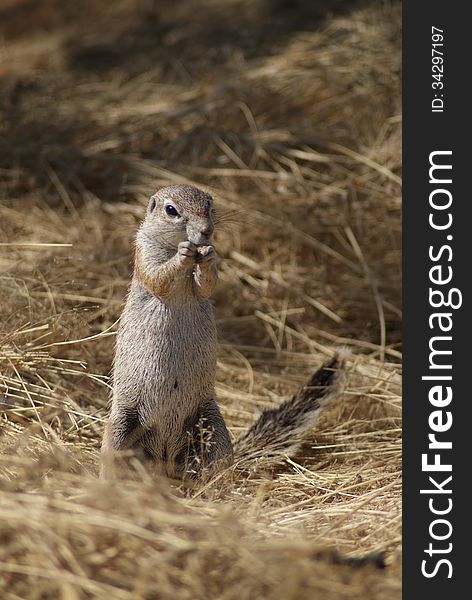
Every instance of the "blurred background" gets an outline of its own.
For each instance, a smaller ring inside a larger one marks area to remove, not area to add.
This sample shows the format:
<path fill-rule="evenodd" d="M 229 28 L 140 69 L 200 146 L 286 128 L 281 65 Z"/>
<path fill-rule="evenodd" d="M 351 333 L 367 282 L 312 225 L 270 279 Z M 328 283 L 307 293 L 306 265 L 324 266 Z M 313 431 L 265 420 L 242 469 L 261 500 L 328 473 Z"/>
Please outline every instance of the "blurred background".
<path fill-rule="evenodd" d="M 329 587 L 301 537 L 294 542 L 307 568 L 281 582 L 286 546 L 274 551 L 272 570 L 261 567 L 259 592 L 247 585 L 256 538 L 237 542 L 251 560 L 227 554 L 241 563 L 235 597 L 281 597 L 297 597 L 303 586 L 328 598 L 399 598 L 400 497 L 401 239 L 401 5 L 400 1 L 308 0 L 117 0 L 113 2 L 48 0 L 1 0 L 0 11 L 0 373 L 2 482 L 50 498 L 71 486 L 92 498 L 86 510 L 113 510 L 91 489 L 106 410 L 115 331 L 132 270 L 132 240 L 149 197 L 160 186 L 187 181 L 212 192 L 222 218 L 215 242 L 220 259 L 220 279 L 214 299 L 219 335 L 218 396 L 233 436 L 244 429 L 258 411 L 290 394 L 337 345 L 346 343 L 353 351 L 352 374 L 343 404 L 331 414 L 305 447 L 300 468 L 292 465 L 285 479 L 258 476 L 239 485 L 231 498 L 245 519 L 234 531 L 248 527 L 248 505 L 275 512 L 256 533 L 273 546 L 282 511 L 321 544 L 346 553 L 384 551 L 393 567 L 381 580 L 331 570 Z M 79 522 L 41 539 L 19 518 L 10 535 L 18 541 L 21 578 L 12 566 L 6 588 L 11 598 L 48 597 L 144 597 L 158 586 L 162 596 L 176 598 L 222 597 L 225 579 L 220 568 L 212 572 L 214 591 L 205 597 L 189 574 L 193 566 L 178 567 L 150 542 L 145 555 L 131 554 L 150 578 L 143 577 L 143 593 L 93 567 L 90 552 L 81 554 L 73 536 L 85 536 L 90 544 L 103 545 L 101 534 Z M 41 580 L 45 596 L 32 596 L 30 565 L 54 568 L 59 585 Z M 138 513 L 153 517 L 139 502 L 131 511 L 126 488 L 114 494 L 122 522 L 134 523 Z M 197 551 L 220 540 L 202 521 L 200 540 L 191 538 L 200 525 L 184 528 Z M 53 527 L 70 509 L 63 506 L 37 518 Z M 21 516 L 21 496 L 5 497 Z M 119 554 L 130 540 L 106 542 Z M 110 553 L 110 570 L 126 572 L 130 563 L 114 564 Z M 219 510 L 220 495 L 202 511 Z M 10 564 L 13 548 L 6 544 L 4 562 Z M 167 570 L 156 576 L 158 562 L 163 560 Z M 199 577 L 208 577 L 209 569 L 202 563 Z M 71 584 L 70 572 L 85 579 Z"/>
<path fill-rule="evenodd" d="M 231 307 L 225 312 L 225 298 L 217 298 L 221 316 L 255 312 L 254 308 L 278 310 L 286 303 L 305 307 L 306 327 L 380 344 L 397 345 L 400 340 L 400 16 L 399 3 L 380 2 L 247 0 L 217 2 L 118 1 L 114 3 L 4 0 L 1 10 L 1 105 L 3 115 L 0 132 L 1 190 L 3 203 L 28 215 L 32 206 L 51 208 L 55 213 L 80 211 L 81 220 L 72 218 L 66 229 L 51 230 L 48 242 L 85 243 L 81 223 L 91 232 L 104 214 L 115 234 L 112 212 L 126 213 L 125 203 L 145 202 L 152 191 L 169 182 L 189 180 L 212 188 L 224 205 L 239 212 L 220 249 L 230 270 L 224 291 L 231 292 Z M 14 232 L 16 238 L 33 238 L 37 221 L 33 215 Z M 117 255 L 106 232 L 96 249 L 98 256 Z M 126 259 L 120 270 L 116 265 L 106 276 L 127 280 Z M 129 240 L 122 228 L 120 254 L 128 254 Z M 302 297 L 309 296 L 327 308 L 323 311 Z M 84 203 L 94 207 L 82 216 Z M 253 323 L 245 335 L 255 336 Z"/>

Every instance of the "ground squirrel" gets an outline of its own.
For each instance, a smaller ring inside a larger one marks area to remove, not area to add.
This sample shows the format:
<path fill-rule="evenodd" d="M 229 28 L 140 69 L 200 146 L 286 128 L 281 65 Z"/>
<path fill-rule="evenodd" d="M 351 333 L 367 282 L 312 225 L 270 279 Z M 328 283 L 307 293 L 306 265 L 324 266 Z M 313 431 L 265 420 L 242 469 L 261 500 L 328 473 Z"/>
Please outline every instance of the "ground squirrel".
<path fill-rule="evenodd" d="M 145 217 L 136 235 L 134 271 L 117 338 L 113 374 L 113 390 L 109 420 L 106 426 L 102 446 L 102 476 L 107 477 L 121 450 L 132 450 L 157 473 L 176 479 L 195 480 L 229 466 L 235 461 L 244 461 L 261 455 L 278 457 L 291 454 L 298 448 L 306 431 L 318 414 L 338 391 L 343 362 L 342 353 L 327 361 L 293 397 L 276 408 L 263 412 L 257 421 L 233 444 L 215 399 L 215 379 L 217 338 L 212 306 L 209 301 L 217 280 L 216 256 L 212 241 L 214 226 L 213 198 L 208 194 L 189 185 L 173 185 L 159 190 L 150 200 Z"/>

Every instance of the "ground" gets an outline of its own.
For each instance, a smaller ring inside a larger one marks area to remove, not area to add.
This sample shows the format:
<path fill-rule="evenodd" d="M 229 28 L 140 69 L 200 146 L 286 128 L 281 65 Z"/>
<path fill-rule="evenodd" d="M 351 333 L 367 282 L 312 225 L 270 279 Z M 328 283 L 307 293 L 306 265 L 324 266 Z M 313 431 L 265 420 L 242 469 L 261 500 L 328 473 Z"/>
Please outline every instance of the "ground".
<path fill-rule="evenodd" d="M 401 594 L 401 191 L 400 2 L 246 0 L 165 2 L 121 0 L 115 3 L 5 0 L 0 9 L 0 322 L 0 589 L 2 598 L 224 599 L 297 598 L 397 600 Z M 217 379 L 218 400 L 233 437 L 245 429 L 261 408 L 281 403 L 341 344 L 352 349 L 345 390 L 309 435 L 301 452 L 276 470 L 257 463 L 250 472 L 231 471 L 191 498 L 172 485 L 148 480 L 108 483 L 97 481 L 98 453 L 106 412 L 115 331 L 132 269 L 132 238 L 150 193 L 162 185 L 188 181 L 214 193 L 220 215 L 216 241 L 221 276 L 214 299 L 220 343 Z M 386 569 L 340 564 L 340 559 L 384 552 Z"/>

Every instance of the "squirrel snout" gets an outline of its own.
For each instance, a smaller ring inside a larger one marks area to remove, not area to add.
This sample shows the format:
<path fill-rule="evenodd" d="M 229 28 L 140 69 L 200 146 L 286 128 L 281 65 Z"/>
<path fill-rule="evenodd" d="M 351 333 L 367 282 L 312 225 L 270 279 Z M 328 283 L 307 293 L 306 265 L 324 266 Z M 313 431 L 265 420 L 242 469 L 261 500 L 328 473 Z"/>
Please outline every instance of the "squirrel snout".
<path fill-rule="evenodd" d="M 188 240 L 197 245 L 202 245 L 207 243 L 210 239 L 213 233 L 214 229 L 213 225 L 207 225 L 201 228 L 191 227 L 193 228 L 188 228 Z"/>

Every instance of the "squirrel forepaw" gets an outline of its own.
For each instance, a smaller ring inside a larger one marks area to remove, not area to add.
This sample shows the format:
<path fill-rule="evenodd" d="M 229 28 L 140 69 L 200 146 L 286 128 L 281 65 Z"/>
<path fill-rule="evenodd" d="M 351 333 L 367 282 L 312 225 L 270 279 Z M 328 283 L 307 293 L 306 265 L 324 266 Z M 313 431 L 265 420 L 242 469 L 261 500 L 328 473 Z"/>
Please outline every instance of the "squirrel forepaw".
<path fill-rule="evenodd" d="M 199 264 L 208 262 L 214 260 L 216 257 L 216 253 L 214 247 L 210 245 L 211 246 L 204 246 L 200 247 L 200 248 L 197 255 L 197 261 Z"/>
<path fill-rule="evenodd" d="M 197 255 L 197 246 L 189 241 L 185 241 L 178 244 L 178 250 L 177 254 L 182 265 L 189 265 L 194 263 L 196 259 Z"/>

